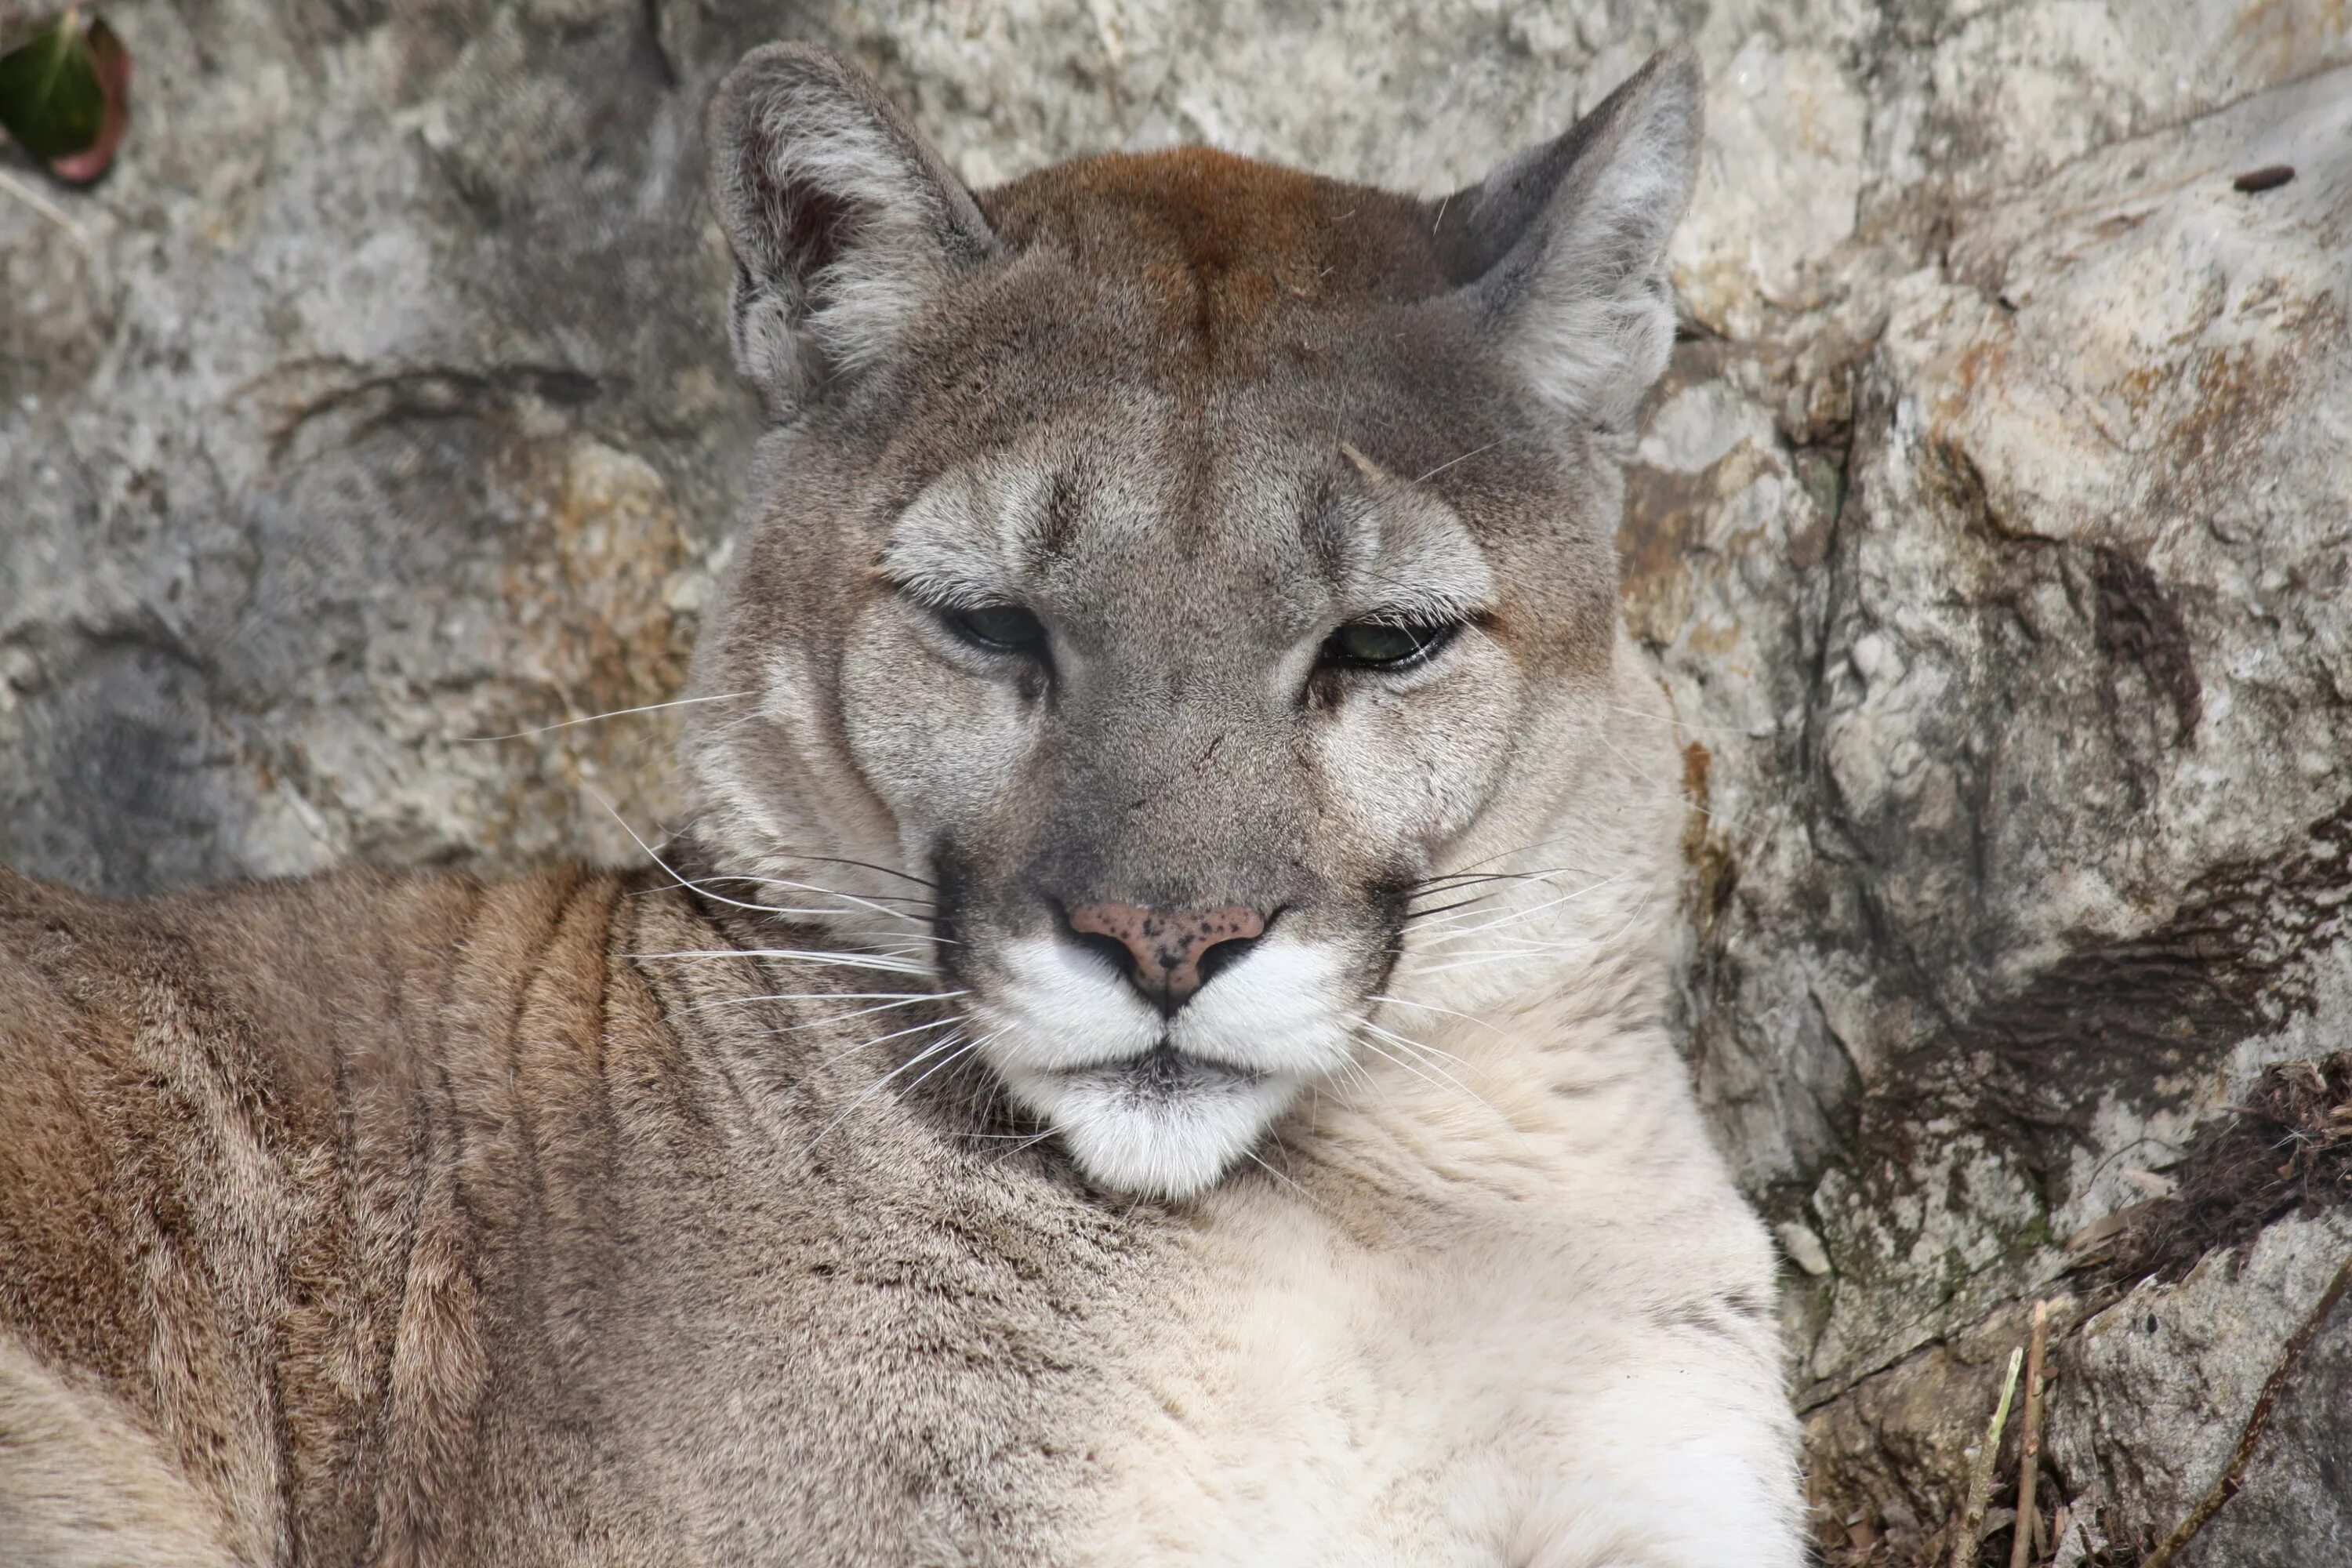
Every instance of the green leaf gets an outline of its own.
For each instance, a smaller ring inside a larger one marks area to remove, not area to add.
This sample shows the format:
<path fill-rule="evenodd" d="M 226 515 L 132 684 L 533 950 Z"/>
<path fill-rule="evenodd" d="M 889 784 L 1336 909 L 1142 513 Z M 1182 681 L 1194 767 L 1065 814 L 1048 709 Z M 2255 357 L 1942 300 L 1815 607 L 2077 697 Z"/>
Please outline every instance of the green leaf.
<path fill-rule="evenodd" d="M 131 58 L 118 37 L 102 18 L 93 18 L 87 28 L 86 47 L 99 81 L 103 100 L 102 121 L 97 137 L 85 150 L 50 160 L 51 174 L 69 183 L 85 184 L 97 180 L 110 164 L 128 126 Z"/>
<path fill-rule="evenodd" d="M 78 16 L 69 12 L 0 58 L 0 126 L 35 157 L 47 161 L 85 153 L 98 142 L 106 119 L 107 96 Z"/>

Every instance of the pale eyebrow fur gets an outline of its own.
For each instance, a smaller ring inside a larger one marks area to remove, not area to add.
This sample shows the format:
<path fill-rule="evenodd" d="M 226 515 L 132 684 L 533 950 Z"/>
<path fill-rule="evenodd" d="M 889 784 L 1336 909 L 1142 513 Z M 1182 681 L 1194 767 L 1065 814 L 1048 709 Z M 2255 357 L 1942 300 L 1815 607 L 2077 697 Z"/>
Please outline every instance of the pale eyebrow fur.
<path fill-rule="evenodd" d="M 1023 601 L 1027 591 L 1031 539 L 1042 529 L 1052 487 L 1049 476 L 1032 468 L 1007 464 L 961 466 L 926 488 L 900 515 L 879 561 L 882 573 L 911 596 L 940 609 L 965 609 Z"/>
<path fill-rule="evenodd" d="M 1336 505 L 1323 525 L 1337 531 L 1339 549 L 1338 595 L 1348 618 L 1420 623 L 1466 621 L 1492 610 L 1496 588 L 1493 572 L 1467 525 L 1444 500 L 1413 483 L 1393 478 L 1352 446 L 1342 444 L 1340 450 L 1365 482 Z"/>

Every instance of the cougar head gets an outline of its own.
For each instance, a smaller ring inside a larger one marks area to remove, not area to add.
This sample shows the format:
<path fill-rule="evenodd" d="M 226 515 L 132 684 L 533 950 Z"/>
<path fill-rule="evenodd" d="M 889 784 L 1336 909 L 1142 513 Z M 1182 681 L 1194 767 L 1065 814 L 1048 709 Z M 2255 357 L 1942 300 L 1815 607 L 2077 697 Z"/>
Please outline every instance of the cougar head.
<path fill-rule="evenodd" d="M 971 193 L 864 75 L 821 49 L 780 45 L 750 54 L 713 102 L 711 195 L 737 261 L 731 340 L 768 409 L 750 521 L 695 675 L 687 753 L 705 852 L 760 901 L 805 908 L 840 936 L 937 973 L 959 994 L 968 1044 L 1097 1183 L 1176 1197 L 1216 1181 L 1308 1084 L 1348 1069 L 1412 964 L 1412 921 L 1517 865 L 1648 872 L 1646 786 L 1610 758 L 1622 669 L 1613 547 L 1623 446 L 1674 331 L 1662 253 L 1694 180 L 1701 82 L 1687 55 L 1658 57 L 1571 130 L 1443 200 L 1418 200 L 1197 149 L 1087 159 Z M 1422 963 L 1418 1005 L 1444 1009 L 1524 986 L 1572 986 L 1623 903 L 1548 916 L 1545 937 L 1457 982 Z"/>

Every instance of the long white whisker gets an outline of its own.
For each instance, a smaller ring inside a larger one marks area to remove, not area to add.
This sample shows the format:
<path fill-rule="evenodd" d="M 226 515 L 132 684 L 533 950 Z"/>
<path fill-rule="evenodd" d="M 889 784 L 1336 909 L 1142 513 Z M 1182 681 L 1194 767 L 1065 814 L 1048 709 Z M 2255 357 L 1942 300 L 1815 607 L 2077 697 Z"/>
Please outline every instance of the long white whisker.
<path fill-rule="evenodd" d="M 766 957 L 828 966 L 872 970 L 887 973 L 928 976 L 935 973 L 931 965 L 886 954 L 858 955 L 814 950 L 725 948 L 671 952 L 630 953 L 625 956 L 648 961 L 671 960 L 715 960 Z"/>
<path fill-rule="evenodd" d="M 1596 705 L 1606 710 L 1647 719 L 1694 733 L 1709 733 L 1735 735 L 1748 739 L 1768 738 L 1773 731 L 1771 727 L 1753 729 L 1728 725 L 1710 725 L 1696 723 L 1675 715 L 1663 715 L 1631 707 L 1603 703 Z"/>
<path fill-rule="evenodd" d="M 857 1018 L 912 1006 L 933 998 L 928 996 L 884 1003 L 779 1027 L 772 1033 L 785 1034 L 828 1026 Z M 943 996 L 961 995 L 966 993 L 959 991 L 939 994 Z"/>
<path fill-rule="evenodd" d="M 592 788 L 586 792 L 602 805 L 655 865 L 671 877 L 677 886 L 701 891 L 691 879 L 687 878 L 666 861 L 652 847 L 603 795 Z M 769 912 L 769 907 L 729 898 L 715 892 L 705 892 L 712 900 L 739 909 L 757 912 Z"/>
<path fill-rule="evenodd" d="M 814 1065 L 818 1067 L 827 1066 L 875 1047 L 938 1028 L 958 1026 L 965 1021 L 967 1016 L 958 1014 L 946 1018 L 928 1021 L 894 1031 L 824 1055 Z"/>
<path fill-rule="evenodd" d="M 1444 1015 L 1463 1020 L 1492 1032 L 1496 1032 L 1496 1026 L 1478 1016 L 1454 1009 L 1414 1001 L 1387 994 L 1373 994 L 1367 999 L 1376 1002 Z"/>
<path fill-rule="evenodd" d="M 1500 445 L 1502 441 L 1498 439 L 1462 454 L 1457 457 L 1441 464 L 1420 476 L 1413 482 L 1422 483 L 1458 463 L 1481 454 Z"/>
<path fill-rule="evenodd" d="M 919 1001 L 963 994 L 961 991 L 894 994 L 855 994 L 835 993 L 789 994 L 753 994 L 694 1004 L 679 1010 L 688 1012 L 718 1010 L 780 1001 L 875 1001 L 881 1004 L 877 1007 L 861 1009 L 840 1016 L 855 1016 L 864 1013 L 913 1005 Z"/>
<path fill-rule="evenodd" d="M 941 992 L 868 993 L 846 993 L 833 991 L 812 993 L 784 993 L 761 994 L 696 1005 L 688 1011 L 742 1005 L 764 1001 L 861 1001 L 887 1000 L 895 1001 L 918 1000 L 964 994 L 961 990 Z"/>
<path fill-rule="evenodd" d="M 1458 1056 L 1430 1044 L 1409 1037 L 1374 1024 L 1369 1018 L 1359 1016 L 1356 1020 L 1357 1026 L 1389 1042 L 1428 1058 L 1440 1058 L 1469 1070 L 1469 1064 Z"/>
<path fill-rule="evenodd" d="M 907 1084 L 900 1091 L 901 1098 L 911 1094 L 926 1080 L 949 1066 L 971 1055 L 991 1039 L 992 1036 L 965 1041 L 960 1047 L 950 1053 Z"/>
<path fill-rule="evenodd" d="M 1415 1064 L 1385 1049 L 1378 1042 L 1359 1036 L 1359 1042 L 1374 1054 L 1411 1073 L 1433 1089 L 1442 1089 L 1440 1082 Z"/>
<path fill-rule="evenodd" d="M 541 727 L 499 735 L 458 737 L 456 743 L 475 743 L 526 738 L 615 717 L 625 716 L 696 704 L 736 700 L 757 695 L 752 692 L 737 692 L 680 699 L 612 710 L 569 720 Z"/>
<path fill-rule="evenodd" d="M 926 889 L 936 889 L 937 884 L 931 880 L 884 864 L 842 857 L 814 855 L 791 849 L 782 849 L 776 852 L 787 858 L 817 863 L 849 866 L 878 872 Z"/>
<path fill-rule="evenodd" d="M 782 879 L 736 874 L 728 874 L 706 879 L 709 881 L 732 881 L 780 887 L 840 899 L 884 916 L 921 923 L 927 918 L 888 908 L 877 901 L 834 889 Z M 787 910 L 773 906 L 752 904 L 742 907 L 774 909 L 781 913 L 841 914 L 842 910 Z"/>
<path fill-rule="evenodd" d="M 1606 944 L 1581 939 L 1564 939 L 1553 942 L 1518 943 L 1482 952 L 1451 958 L 1442 963 L 1423 963 L 1414 970 L 1417 974 L 1433 975 L 1498 963 L 1528 960 L 1553 954 L 1582 952 L 1589 954 Z"/>
<path fill-rule="evenodd" d="M 728 903 L 734 907 L 787 918 L 810 917 L 816 918 L 843 916 L 853 912 L 847 910 L 836 908 L 768 905 L 757 903 L 740 903 L 709 891 L 703 883 L 682 879 L 675 884 L 702 893 L 717 901 Z M 900 915 L 896 918 L 918 920 L 921 917 Z M 667 891 L 667 886 L 652 891 Z"/>
<path fill-rule="evenodd" d="M 1420 942 L 1425 948 L 1432 948 L 1525 921 L 1545 911 L 1571 902 L 1625 879 L 1627 873 L 1621 873 L 1582 889 L 1474 924 L 1440 931 Z"/>
<path fill-rule="evenodd" d="M 914 1067 L 962 1042 L 964 1037 L 951 1034 L 923 1047 L 897 1068 L 887 1073 L 854 1099 L 812 1139 L 807 1148 L 812 1152 L 821 1141 L 865 1103 L 881 1092 L 896 1079 Z M 866 1048 L 859 1046 L 852 1050 Z M 868 1046 L 881 1042 L 867 1042 Z"/>
<path fill-rule="evenodd" d="M 781 886 L 802 889 L 828 896 L 848 899 L 868 898 L 880 903 L 910 905 L 923 909 L 936 908 L 935 900 L 912 895 L 877 894 L 866 896 L 851 894 L 842 889 L 819 885 L 740 873 L 712 874 L 705 880 L 716 883 L 737 882 Z"/>
<path fill-rule="evenodd" d="M 775 911 L 771 906 L 732 899 L 704 887 L 686 877 L 663 858 L 601 794 L 590 789 L 587 793 L 600 803 L 656 867 L 671 877 L 677 885 L 696 891 L 716 902 L 748 911 L 772 914 Z M 934 942 L 945 940 L 933 935 L 926 939 Z"/>
<path fill-rule="evenodd" d="M 1294 1178 L 1280 1171 L 1254 1150 L 1244 1151 L 1247 1157 L 1280 1182 L 1304 1196 L 1307 1191 Z"/>

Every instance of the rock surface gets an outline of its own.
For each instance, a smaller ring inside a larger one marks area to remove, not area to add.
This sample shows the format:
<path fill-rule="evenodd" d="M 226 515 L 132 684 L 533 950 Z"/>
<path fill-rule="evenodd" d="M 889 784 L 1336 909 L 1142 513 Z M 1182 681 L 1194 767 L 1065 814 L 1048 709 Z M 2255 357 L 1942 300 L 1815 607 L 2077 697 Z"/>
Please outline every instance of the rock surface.
<path fill-rule="evenodd" d="M 2321 0 L 1549 4 L 888 0 L 782 7 L 638 0 L 133 3 L 108 8 L 136 57 L 135 124 L 114 174 L 86 194 L 0 163 L 0 859 L 113 893 L 367 859 L 507 868 L 561 852 L 624 858 L 672 804 L 662 713 L 476 742 L 675 696 L 757 421 L 716 331 L 727 272 L 699 195 L 698 105 L 740 48 L 776 35 L 831 40 L 870 65 L 976 184 L 1085 150 L 1198 140 L 1434 194 L 1563 123 L 1662 42 L 1695 40 L 1711 73 L 1707 165 L 1675 262 L 1689 327 L 1638 451 L 1624 534 L 1626 615 L 1678 708 L 1692 803 L 1682 1023 L 1706 1106 L 1788 1250 L 1793 1385 L 1810 1415 L 1823 1542 L 1842 1563 L 1949 1561 L 1948 1522 L 2031 1300 L 2059 1300 L 2042 1500 L 2067 1507 L 2060 1562 L 2134 1562 L 2211 1489 L 2284 1358 L 2242 1487 L 2176 1561 L 2211 1567 L 2333 1561 L 2352 1541 L 2352 1310 L 2310 1316 L 2352 1245 L 2347 1218 L 2321 1211 L 2236 1235 L 2187 1278 L 2134 1283 L 2085 1265 L 2087 1237 L 2167 1188 L 2198 1133 L 2275 1062 L 2324 1058 L 2352 1036 L 2352 15 Z M 2283 164 L 2291 181 L 2242 192 L 2235 175 Z"/>

